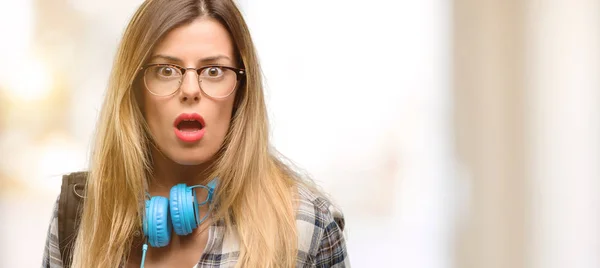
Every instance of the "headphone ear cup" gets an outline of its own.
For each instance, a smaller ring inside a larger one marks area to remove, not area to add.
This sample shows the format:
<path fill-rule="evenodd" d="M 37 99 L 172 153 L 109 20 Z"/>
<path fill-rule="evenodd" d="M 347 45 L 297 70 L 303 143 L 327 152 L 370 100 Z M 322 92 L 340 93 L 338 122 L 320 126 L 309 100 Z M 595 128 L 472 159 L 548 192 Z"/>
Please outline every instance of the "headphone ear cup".
<path fill-rule="evenodd" d="M 170 194 L 170 208 L 171 218 L 175 233 L 183 236 L 191 233 L 197 226 L 196 217 L 194 209 L 196 205 L 196 201 L 192 193 L 192 189 L 183 184 L 178 184 L 171 189 Z"/>
<path fill-rule="evenodd" d="M 166 197 L 156 196 L 146 201 L 146 213 L 143 226 L 144 234 L 148 239 L 149 244 L 153 247 L 163 247 L 169 244 L 172 228 L 169 210 L 169 201 Z"/>

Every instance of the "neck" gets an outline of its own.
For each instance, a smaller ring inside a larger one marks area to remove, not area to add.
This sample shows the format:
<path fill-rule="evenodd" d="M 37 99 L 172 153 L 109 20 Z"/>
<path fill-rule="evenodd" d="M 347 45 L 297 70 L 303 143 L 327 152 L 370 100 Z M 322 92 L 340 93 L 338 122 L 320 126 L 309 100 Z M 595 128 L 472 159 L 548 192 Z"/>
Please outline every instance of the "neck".
<path fill-rule="evenodd" d="M 151 180 L 149 182 L 149 191 L 151 195 L 169 196 L 169 191 L 175 184 L 184 183 L 189 186 L 194 185 L 205 185 L 213 178 L 209 178 L 209 166 L 213 163 L 211 161 L 197 165 L 184 165 L 176 163 L 156 150 L 153 150 L 152 154 L 153 160 L 153 171 Z"/>

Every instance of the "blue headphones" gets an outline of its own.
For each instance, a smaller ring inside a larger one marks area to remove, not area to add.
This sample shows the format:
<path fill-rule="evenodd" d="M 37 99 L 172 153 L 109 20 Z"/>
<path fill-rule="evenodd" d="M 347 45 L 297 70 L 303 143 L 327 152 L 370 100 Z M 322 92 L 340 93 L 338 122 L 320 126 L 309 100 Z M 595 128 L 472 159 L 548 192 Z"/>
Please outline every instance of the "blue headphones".
<path fill-rule="evenodd" d="M 212 207 L 209 208 L 209 212 L 201 218 L 197 207 L 208 203 L 212 203 L 212 200 L 217 183 L 217 177 L 206 185 L 200 185 L 188 186 L 185 184 L 178 184 L 171 188 L 170 193 L 170 199 L 160 196 L 152 197 L 145 202 L 145 215 L 143 221 L 143 231 L 144 235 L 147 239 L 142 248 L 142 258 L 140 267 L 144 267 L 146 254 L 148 247 L 147 242 L 153 247 L 165 247 L 170 241 L 171 233 L 173 229 L 177 235 L 185 235 L 189 234 L 203 222 L 208 216 Z M 194 188 L 205 188 L 208 192 L 207 198 L 202 202 L 198 202 Z"/>
<path fill-rule="evenodd" d="M 190 234 L 196 228 L 206 219 L 209 213 L 208 213 L 201 218 L 197 207 L 212 202 L 213 195 L 216 187 L 217 180 L 215 177 L 207 186 L 201 185 L 188 186 L 185 184 L 178 184 L 171 188 L 170 193 L 170 199 L 160 196 L 156 196 L 151 198 L 145 202 L 145 216 L 143 222 L 143 232 L 152 247 L 165 247 L 170 241 L 172 229 L 178 235 L 182 236 Z M 193 188 L 205 188 L 208 192 L 207 198 L 202 202 L 198 202 L 195 189 Z"/>

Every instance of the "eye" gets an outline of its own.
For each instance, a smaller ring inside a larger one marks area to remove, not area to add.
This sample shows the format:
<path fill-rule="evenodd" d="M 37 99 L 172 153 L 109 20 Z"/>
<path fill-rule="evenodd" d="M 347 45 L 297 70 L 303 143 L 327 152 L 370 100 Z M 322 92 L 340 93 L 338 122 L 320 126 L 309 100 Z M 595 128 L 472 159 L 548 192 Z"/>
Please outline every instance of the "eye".
<path fill-rule="evenodd" d="M 222 76 L 223 74 L 223 69 L 220 67 L 216 67 L 209 67 L 203 70 L 201 74 L 202 77 L 209 78 L 218 78 Z"/>
<path fill-rule="evenodd" d="M 175 76 L 177 76 L 178 72 L 173 67 L 169 66 L 158 66 L 156 70 L 156 74 L 160 77 L 164 77 L 167 78 Z"/>

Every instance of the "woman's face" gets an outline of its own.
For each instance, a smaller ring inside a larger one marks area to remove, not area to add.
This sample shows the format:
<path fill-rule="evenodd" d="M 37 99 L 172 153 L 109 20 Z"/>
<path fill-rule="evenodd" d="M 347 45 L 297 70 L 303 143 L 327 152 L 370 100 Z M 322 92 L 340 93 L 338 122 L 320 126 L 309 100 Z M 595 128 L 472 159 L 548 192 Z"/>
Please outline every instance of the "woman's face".
<path fill-rule="evenodd" d="M 224 98 L 211 98 L 201 92 L 200 83 L 208 89 L 208 83 L 213 83 L 211 87 L 215 88 L 220 83 L 224 87 L 222 80 L 216 79 L 211 82 L 206 79 L 199 83 L 198 73 L 190 69 L 184 72 L 178 91 L 168 96 L 158 96 L 144 89 L 143 111 L 156 144 L 162 153 L 176 163 L 184 165 L 196 165 L 204 163 L 211 159 L 222 145 L 229 127 L 235 96 L 235 92 Z M 217 65 L 235 67 L 234 50 L 233 44 L 227 30 L 222 25 L 212 18 L 199 18 L 188 24 L 178 27 L 169 32 L 156 47 L 151 56 L 149 64 L 172 64 L 187 68 L 198 68 L 209 65 Z M 172 82 L 176 69 L 162 66 L 151 71 L 146 70 L 144 86 L 156 92 L 178 81 Z M 221 70 L 212 68 L 204 71 L 201 75 L 212 78 L 219 76 Z"/>

